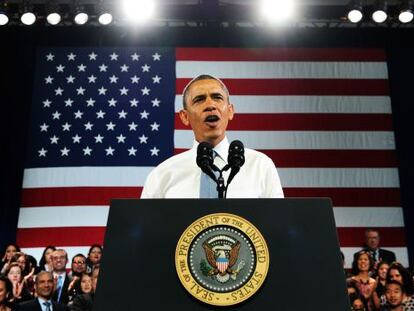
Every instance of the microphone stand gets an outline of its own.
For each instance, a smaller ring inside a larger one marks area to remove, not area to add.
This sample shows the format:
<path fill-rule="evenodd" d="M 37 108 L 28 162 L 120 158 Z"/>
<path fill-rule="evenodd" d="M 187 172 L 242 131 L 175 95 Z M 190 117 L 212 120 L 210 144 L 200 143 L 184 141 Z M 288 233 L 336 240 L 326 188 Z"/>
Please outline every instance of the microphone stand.
<path fill-rule="evenodd" d="M 227 186 L 229 185 L 225 185 L 224 177 L 223 176 L 223 172 L 227 171 L 230 167 L 229 165 L 224 166 L 223 169 L 219 169 L 216 165 L 213 165 L 213 170 L 219 173 L 219 175 L 216 182 L 217 184 L 218 198 L 226 198 L 227 193 Z"/>

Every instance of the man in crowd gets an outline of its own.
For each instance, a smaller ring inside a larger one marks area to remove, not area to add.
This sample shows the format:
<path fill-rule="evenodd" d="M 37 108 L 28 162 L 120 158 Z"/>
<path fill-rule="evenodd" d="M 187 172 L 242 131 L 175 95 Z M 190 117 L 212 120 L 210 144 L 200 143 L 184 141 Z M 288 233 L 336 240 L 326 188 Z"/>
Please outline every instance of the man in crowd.
<path fill-rule="evenodd" d="M 214 164 L 221 169 L 227 164 L 229 144 L 226 134 L 228 123 L 234 118 L 234 107 L 230 102 L 228 89 L 221 80 L 209 75 L 201 75 L 192 80 L 185 88 L 183 92 L 183 108 L 179 113 L 180 120 L 186 126 L 192 128 L 195 138 L 192 149 L 172 157 L 163 162 L 151 172 L 145 183 L 141 198 L 176 198 L 180 197 L 189 198 L 211 198 L 216 197 L 215 184 L 207 174 L 201 172 L 200 168 L 196 166 L 197 148 L 199 143 L 206 142 L 213 147 L 215 157 Z M 227 198 L 280 198 L 284 196 L 277 170 L 272 160 L 262 153 L 249 149 L 245 149 L 245 163 L 231 183 L 227 192 Z M 229 171 L 224 173 L 224 179 L 228 181 Z"/>
<path fill-rule="evenodd" d="M 82 254 L 76 254 L 72 259 L 71 269 L 71 273 L 70 275 L 72 278 L 76 276 L 79 277 L 84 273 L 86 272 L 86 257 Z"/>
<path fill-rule="evenodd" d="M 369 228 L 365 230 L 365 246 L 364 250 L 370 253 L 370 254 L 374 260 L 375 264 L 376 262 L 375 267 L 380 261 L 384 261 L 388 263 L 392 263 L 392 262 L 396 261 L 396 257 L 394 253 L 394 252 L 384 249 L 383 249 L 379 247 L 380 241 L 380 236 L 378 230 Z M 355 257 L 357 253 L 353 255 Z"/>
<path fill-rule="evenodd" d="M 52 274 L 50 272 L 42 271 L 37 274 L 35 281 L 35 289 L 37 297 L 36 299 L 21 303 L 16 310 L 23 311 L 64 311 L 68 310 L 67 306 L 56 302 L 51 300 L 52 296 L 54 287 L 54 282 Z"/>
<path fill-rule="evenodd" d="M 69 276 L 66 272 L 66 265 L 68 261 L 68 257 L 66 251 L 63 249 L 56 249 L 52 254 L 52 258 L 53 276 L 55 283 L 55 291 L 53 295 L 53 300 L 63 304 L 67 304 L 69 300 L 68 289 L 71 280 Z"/>
<path fill-rule="evenodd" d="M 386 287 L 385 297 L 386 295 L 387 305 L 381 310 L 386 311 L 403 311 L 404 309 L 403 302 L 405 295 L 403 285 L 396 281 L 391 281 L 386 284 L 385 289 Z"/>

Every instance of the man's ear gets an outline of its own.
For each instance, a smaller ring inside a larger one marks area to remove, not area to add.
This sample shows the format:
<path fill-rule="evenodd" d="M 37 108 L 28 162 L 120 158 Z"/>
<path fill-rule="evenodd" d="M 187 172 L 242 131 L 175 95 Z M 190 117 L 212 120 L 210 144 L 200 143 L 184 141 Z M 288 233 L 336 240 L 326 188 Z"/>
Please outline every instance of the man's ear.
<path fill-rule="evenodd" d="M 179 112 L 179 116 L 181 121 L 185 126 L 189 126 L 190 124 L 189 120 L 188 113 L 185 109 L 181 109 Z"/>
<path fill-rule="evenodd" d="M 229 103 L 228 110 L 229 108 L 229 118 L 227 119 L 231 120 L 233 119 L 235 111 L 234 112 L 234 108 L 233 104 Z"/>

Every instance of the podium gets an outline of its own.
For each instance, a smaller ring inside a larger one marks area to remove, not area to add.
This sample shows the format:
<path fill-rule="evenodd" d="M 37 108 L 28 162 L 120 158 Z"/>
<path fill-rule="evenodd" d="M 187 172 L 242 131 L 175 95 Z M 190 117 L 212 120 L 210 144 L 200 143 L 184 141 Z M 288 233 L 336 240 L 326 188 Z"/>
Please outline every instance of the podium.
<path fill-rule="evenodd" d="M 303 310 L 349 311 L 350 309 L 334 219 L 330 199 L 173 199 L 113 200 L 110 209 L 104 245 L 104 251 L 94 305 L 95 311 L 132 310 L 178 310 L 182 311 L 207 310 L 284 310 L 288 311 Z M 204 303 L 189 293 L 180 281 L 176 267 L 176 252 L 177 244 L 184 233 L 194 221 L 209 214 L 226 213 L 241 217 L 255 226 L 260 232 L 267 244 L 269 259 L 266 279 L 254 295 L 238 304 L 223 307 Z"/>

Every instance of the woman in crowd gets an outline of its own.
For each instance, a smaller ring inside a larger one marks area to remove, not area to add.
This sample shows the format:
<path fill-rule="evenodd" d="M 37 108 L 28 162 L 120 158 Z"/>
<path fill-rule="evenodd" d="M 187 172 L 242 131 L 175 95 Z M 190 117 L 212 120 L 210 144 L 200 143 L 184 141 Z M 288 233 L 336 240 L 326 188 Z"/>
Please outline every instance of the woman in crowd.
<path fill-rule="evenodd" d="M 88 253 L 88 257 L 86 261 L 87 265 L 87 272 L 90 273 L 97 267 L 99 267 L 103 251 L 103 249 L 101 245 L 97 244 L 93 244 L 90 248 Z"/>
<path fill-rule="evenodd" d="M 374 265 L 374 261 L 368 252 L 364 251 L 360 251 L 360 252 L 356 254 L 354 262 L 352 264 L 352 270 L 353 276 L 347 279 L 348 286 L 355 285 L 361 295 L 366 299 L 367 305 L 367 311 L 375 310 L 372 297 L 376 286 L 376 280 L 370 277 L 369 273 Z"/>
<path fill-rule="evenodd" d="M 91 293 L 92 289 L 92 279 L 91 275 L 87 273 L 83 273 L 80 277 L 76 276 L 73 280 L 69 286 L 69 294 L 70 300 L 69 305 L 71 305 L 73 301 L 74 298 L 78 295 Z"/>
<path fill-rule="evenodd" d="M 56 247 L 54 246 L 47 246 L 44 250 L 42 254 L 42 256 L 39 262 L 40 271 L 41 270 L 42 270 L 50 272 L 53 270 L 52 263 L 52 254 L 56 249 Z"/>
<path fill-rule="evenodd" d="M 405 295 L 403 301 L 404 311 L 410 311 L 414 310 L 414 295 L 413 297 L 414 288 L 413 284 L 412 277 L 407 269 L 401 264 L 397 262 L 395 262 L 390 265 L 387 275 L 387 283 L 392 282 L 390 281 L 395 281 L 401 284 L 403 288 Z"/>
<path fill-rule="evenodd" d="M 13 310 L 11 306 L 9 301 L 11 297 L 12 289 L 12 285 L 10 281 L 6 276 L 2 275 L 0 275 L 0 311 L 11 311 Z"/>
<path fill-rule="evenodd" d="M 29 300 L 33 298 L 26 286 L 25 281 L 23 277 L 21 266 L 16 262 L 12 262 L 14 263 L 10 263 L 7 269 L 5 274 L 10 281 L 12 285 L 12 294 L 13 296 L 12 301 L 17 304 L 23 301 Z"/>
<path fill-rule="evenodd" d="M 96 286 L 98 278 L 99 272 L 99 267 L 98 267 L 93 270 L 91 278 L 92 283 L 91 281 L 92 288 L 90 292 L 88 293 L 81 294 L 76 296 L 70 308 L 71 311 L 92 311 L 93 304 L 94 298 L 94 294 L 96 290 Z M 89 284 L 85 288 L 85 289 L 89 288 Z"/>
<path fill-rule="evenodd" d="M 7 265 L 10 263 L 13 256 L 16 252 L 20 252 L 20 247 L 15 244 L 12 243 L 7 245 L 2 255 L 2 258 L 0 264 L 0 273 L 4 274 L 5 270 L 7 269 Z"/>
<path fill-rule="evenodd" d="M 385 305 L 386 301 L 385 293 L 385 289 L 387 273 L 389 268 L 389 264 L 384 261 L 382 261 L 378 263 L 376 273 L 374 273 L 378 276 L 376 277 L 377 285 L 374 293 L 373 294 L 374 304 L 376 309 L 380 309 L 380 307 Z"/>
<path fill-rule="evenodd" d="M 366 302 L 364 297 L 363 296 L 356 293 L 349 296 L 352 309 L 350 310 L 355 311 L 366 311 Z"/>

